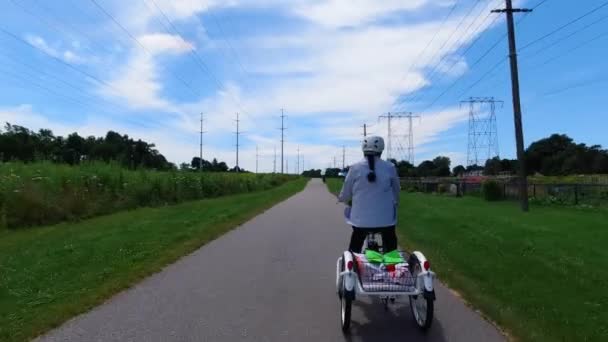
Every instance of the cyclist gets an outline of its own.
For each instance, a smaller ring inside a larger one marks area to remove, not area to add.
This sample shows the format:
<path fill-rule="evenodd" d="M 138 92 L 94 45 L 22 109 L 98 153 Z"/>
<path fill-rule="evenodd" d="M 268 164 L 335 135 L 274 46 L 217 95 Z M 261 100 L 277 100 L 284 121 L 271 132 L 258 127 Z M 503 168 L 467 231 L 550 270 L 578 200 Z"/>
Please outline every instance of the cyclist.
<path fill-rule="evenodd" d="M 380 157 L 384 149 L 384 139 L 378 135 L 364 138 L 362 145 L 364 159 L 352 165 L 346 177 L 341 191 L 338 197 L 340 202 L 347 203 L 352 200 L 350 219 L 353 226 L 349 249 L 351 252 L 360 253 L 368 233 L 373 232 L 381 233 L 385 253 L 397 249 L 397 240 L 395 229 L 397 218 L 397 209 L 399 202 L 400 183 L 395 166 L 390 162 L 382 160 Z"/>

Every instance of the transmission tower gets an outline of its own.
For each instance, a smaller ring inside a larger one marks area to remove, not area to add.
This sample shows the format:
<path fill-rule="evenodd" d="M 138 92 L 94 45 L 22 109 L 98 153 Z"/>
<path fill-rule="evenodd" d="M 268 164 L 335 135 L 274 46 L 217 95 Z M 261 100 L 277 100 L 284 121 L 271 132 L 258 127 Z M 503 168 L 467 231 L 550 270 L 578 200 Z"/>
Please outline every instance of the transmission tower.
<path fill-rule="evenodd" d="M 413 123 L 413 119 L 415 118 L 419 118 L 420 120 L 420 116 L 416 115 L 412 115 L 411 112 L 404 116 L 408 119 L 408 145 L 407 150 L 408 162 L 413 165 L 414 165 L 415 160 L 415 149 L 414 140 Z"/>
<path fill-rule="evenodd" d="M 468 134 L 467 165 L 469 166 L 476 165 L 480 166 L 485 165 L 486 160 L 499 156 L 499 150 L 495 109 L 497 104 L 503 105 L 503 101 L 496 100 L 492 97 L 471 97 L 467 100 L 461 101 L 461 104 L 469 104 L 469 129 Z"/>
<path fill-rule="evenodd" d="M 274 153 L 273 168 L 273 173 L 276 173 L 276 161 L 277 155 L 276 150 L 276 146 L 274 146 Z"/>
<path fill-rule="evenodd" d="M 387 119 L 387 159 L 391 159 L 392 157 L 392 134 L 391 123 L 392 119 L 399 119 L 406 118 L 413 115 L 412 114 L 411 112 L 399 112 L 393 113 L 389 112 L 388 114 L 382 115 L 379 116 L 379 120 L 382 119 Z"/>

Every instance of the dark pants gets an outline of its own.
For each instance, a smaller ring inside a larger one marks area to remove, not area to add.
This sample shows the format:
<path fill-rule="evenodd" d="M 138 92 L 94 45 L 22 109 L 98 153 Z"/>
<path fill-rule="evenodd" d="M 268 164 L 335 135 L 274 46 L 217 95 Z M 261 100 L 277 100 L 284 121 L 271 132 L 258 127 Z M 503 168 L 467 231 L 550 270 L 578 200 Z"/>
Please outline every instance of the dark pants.
<path fill-rule="evenodd" d="M 382 237 L 383 249 L 386 253 L 397 249 L 397 238 L 395 230 L 395 226 L 386 227 L 380 228 L 358 228 L 353 226 L 353 230 L 350 243 L 349 250 L 356 253 L 361 253 L 363 245 L 368 233 L 380 233 Z"/>

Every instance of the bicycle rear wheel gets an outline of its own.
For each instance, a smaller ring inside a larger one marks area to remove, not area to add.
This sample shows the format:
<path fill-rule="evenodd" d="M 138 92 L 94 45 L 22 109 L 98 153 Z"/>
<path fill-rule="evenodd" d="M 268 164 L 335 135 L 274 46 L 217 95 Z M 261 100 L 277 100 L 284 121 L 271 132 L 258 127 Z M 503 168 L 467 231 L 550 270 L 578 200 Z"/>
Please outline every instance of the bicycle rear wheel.
<path fill-rule="evenodd" d="M 420 329 L 424 331 L 428 330 L 431 326 L 433 321 L 434 311 L 434 302 L 431 296 L 423 295 L 418 295 L 416 296 L 410 296 L 409 298 L 411 311 L 415 321 L 417 325 Z"/>

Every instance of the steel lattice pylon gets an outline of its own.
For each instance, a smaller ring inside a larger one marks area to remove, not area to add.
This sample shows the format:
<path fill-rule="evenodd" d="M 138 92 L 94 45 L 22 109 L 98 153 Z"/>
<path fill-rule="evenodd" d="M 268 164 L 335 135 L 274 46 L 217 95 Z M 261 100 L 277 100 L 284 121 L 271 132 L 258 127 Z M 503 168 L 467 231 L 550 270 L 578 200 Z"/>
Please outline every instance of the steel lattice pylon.
<path fill-rule="evenodd" d="M 486 160 L 499 156 L 499 148 L 497 131 L 496 110 L 496 104 L 502 105 L 504 101 L 496 100 L 492 97 L 472 97 L 467 100 L 460 102 L 469 104 L 469 126 L 468 137 L 467 160 L 467 166 L 477 165 L 481 166 L 485 165 Z M 486 112 L 483 107 L 490 107 Z"/>

